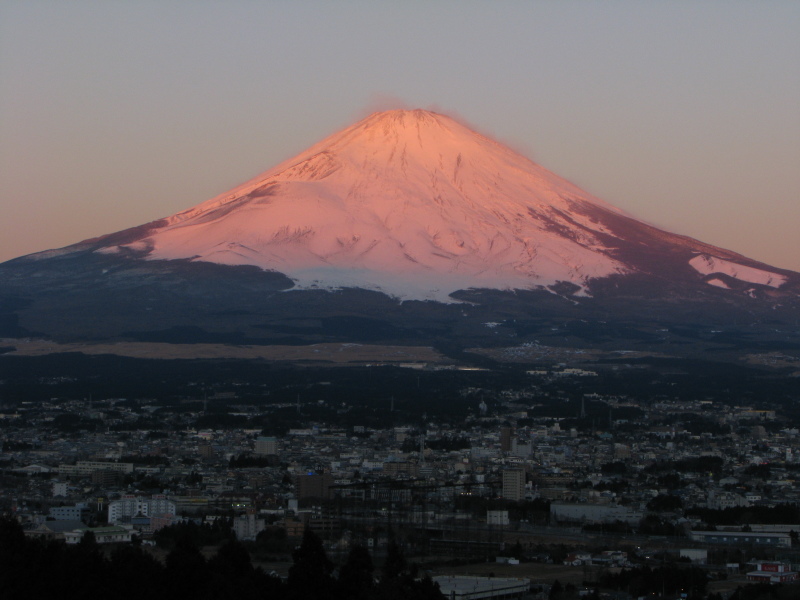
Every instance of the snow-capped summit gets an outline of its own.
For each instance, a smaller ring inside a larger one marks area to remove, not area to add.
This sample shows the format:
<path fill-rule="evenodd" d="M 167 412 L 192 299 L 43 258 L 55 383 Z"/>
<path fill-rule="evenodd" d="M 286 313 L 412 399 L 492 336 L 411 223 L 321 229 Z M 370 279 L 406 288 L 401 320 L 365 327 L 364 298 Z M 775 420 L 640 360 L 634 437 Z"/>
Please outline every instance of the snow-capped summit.
<path fill-rule="evenodd" d="M 566 281 L 585 289 L 589 281 L 611 275 L 658 271 L 665 258 L 680 270 L 707 277 L 715 287 L 743 273 L 745 281 L 779 287 L 782 274 L 736 254 L 657 229 L 636 220 L 504 146 L 473 131 L 447 116 L 424 110 L 394 110 L 374 114 L 313 146 L 308 150 L 224 194 L 152 224 L 90 241 L 96 252 L 130 254 L 149 259 L 186 259 L 230 265 L 253 265 L 290 276 L 299 288 L 368 287 L 405 299 L 446 299 L 451 292 L 469 288 L 528 289 Z M 710 277 L 721 270 L 724 279 Z"/>

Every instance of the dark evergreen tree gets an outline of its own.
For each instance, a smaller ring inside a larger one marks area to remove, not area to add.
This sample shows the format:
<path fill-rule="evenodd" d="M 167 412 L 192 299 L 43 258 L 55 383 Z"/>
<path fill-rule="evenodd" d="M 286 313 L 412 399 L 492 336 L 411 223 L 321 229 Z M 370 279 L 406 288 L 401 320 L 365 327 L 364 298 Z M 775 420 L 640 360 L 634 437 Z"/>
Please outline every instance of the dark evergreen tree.
<path fill-rule="evenodd" d="M 394 539 L 390 539 L 387 549 L 387 556 L 383 567 L 382 582 L 395 582 L 408 575 L 408 564 L 401 549 Z"/>
<path fill-rule="evenodd" d="M 160 597 L 164 582 L 164 566 L 156 559 L 139 546 L 131 545 L 123 545 L 114 549 L 110 554 L 109 567 L 111 576 L 116 583 L 114 595 L 115 600 L 137 600 L 148 597 Z M 136 581 L 136 585 L 129 585 L 125 582 Z"/>
<path fill-rule="evenodd" d="M 328 558 L 323 547 L 321 539 L 309 529 L 305 529 L 301 546 L 292 553 L 293 563 L 289 570 L 287 586 L 288 586 L 289 597 L 304 600 L 327 600 L 333 597 L 333 581 L 332 576 L 333 564 Z"/>
<path fill-rule="evenodd" d="M 409 565 L 401 549 L 394 539 L 390 539 L 387 549 L 387 555 L 375 598 L 379 600 L 403 600 L 411 597 L 417 600 L 442 600 L 443 598 L 438 586 L 427 576 L 417 581 L 417 565 Z"/>
<path fill-rule="evenodd" d="M 0 521 L 0 573 L 0 590 L 4 590 L 3 595 L 7 594 L 11 597 L 18 597 L 27 576 L 34 561 L 34 553 L 27 542 L 24 532 L 21 526 L 15 519 L 3 517 Z"/>
<path fill-rule="evenodd" d="M 351 549 L 346 562 L 340 570 L 337 588 L 337 596 L 343 600 L 365 600 L 371 597 L 375 586 L 373 578 L 374 566 L 368 550 L 363 545 L 356 545 Z"/>
<path fill-rule="evenodd" d="M 70 547 L 65 547 L 62 553 L 61 570 L 59 577 L 60 581 L 73 596 L 79 598 L 87 598 L 108 596 L 111 592 L 113 583 L 110 579 L 107 561 L 101 551 L 94 534 L 91 530 L 87 530 L 77 545 Z"/>
<path fill-rule="evenodd" d="M 217 554 L 208 561 L 208 566 L 211 571 L 219 573 L 232 578 L 243 578 L 250 577 L 254 571 L 249 553 L 241 543 L 235 540 L 229 540 L 218 549 Z"/>
<path fill-rule="evenodd" d="M 207 598 L 209 589 L 208 585 L 210 579 L 206 560 L 190 536 L 182 536 L 166 557 L 165 562 L 166 569 L 165 576 L 165 589 L 168 593 L 164 596 L 178 597 Z"/>
<path fill-rule="evenodd" d="M 208 566 L 210 577 L 210 593 L 213 598 L 236 598 L 241 600 L 258 599 L 262 597 L 256 570 L 252 565 L 250 556 L 245 547 L 236 540 L 229 540 L 221 546 L 215 556 L 208 561 Z"/>

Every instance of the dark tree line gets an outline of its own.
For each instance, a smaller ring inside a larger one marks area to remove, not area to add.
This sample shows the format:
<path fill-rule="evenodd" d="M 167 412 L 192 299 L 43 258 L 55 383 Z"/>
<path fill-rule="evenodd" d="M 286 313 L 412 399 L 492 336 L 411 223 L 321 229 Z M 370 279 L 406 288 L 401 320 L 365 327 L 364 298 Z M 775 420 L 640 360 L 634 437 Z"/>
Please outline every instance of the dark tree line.
<path fill-rule="evenodd" d="M 404 600 L 410 598 L 417 600 L 445 600 L 438 587 L 428 576 L 419 578 L 416 566 L 408 563 L 394 539 L 389 542 L 386 559 L 380 576 L 375 578 L 375 569 L 369 552 L 362 545 L 355 545 L 351 550 L 346 561 L 339 570 L 338 577 L 334 577 L 334 565 L 327 557 L 320 538 L 306 529 L 301 546 L 292 553 L 294 565 L 290 568 L 287 583 L 287 599 L 292 600 Z"/>
<path fill-rule="evenodd" d="M 158 465 L 170 466 L 170 460 L 165 456 L 126 455 L 125 455 L 119 459 L 119 463 L 132 463 L 135 465 L 160 466 Z"/>
<path fill-rule="evenodd" d="M 613 462 L 605 463 L 601 466 L 601 473 L 608 475 L 623 475 L 627 474 L 628 469 L 626 463 L 622 461 Z"/>
<path fill-rule="evenodd" d="M 426 439 L 424 443 L 425 447 L 438 451 L 455 451 L 470 448 L 472 443 L 468 437 L 464 436 L 459 436 L 455 437 L 445 437 L 433 439 Z M 413 436 L 405 439 L 401 446 L 401 450 L 406 453 L 413 452 L 419 450 L 419 440 L 418 436 Z"/>
<path fill-rule="evenodd" d="M 668 472 L 685 473 L 685 472 L 702 473 L 712 473 L 716 475 L 720 474 L 724 465 L 724 461 L 721 457 L 715 456 L 705 456 L 701 457 L 693 457 L 672 461 L 657 461 L 646 468 L 644 472 L 652 474 Z"/>
<path fill-rule="evenodd" d="M 438 588 L 429 578 L 418 578 L 414 566 L 407 563 L 397 545 L 391 541 L 382 573 L 377 578 L 370 554 L 361 546 L 354 546 L 337 575 L 317 535 L 307 529 L 301 545 L 293 552 L 293 563 L 286 581 L 267 574 L 260 568 L 254 567 L 246 547 L 232 537 L 227 537 L 212 557 L 205 558 L 197 541 L 205 541 L 210 533 L 190 528 L 178 529 L 169 538 L 171 549 L 162 563 L 137 544 L 116 545 L 110 552 L 104 552 L 89 531 L 77 545 L 67 545 L 62 541 L 27 538 L 19 524 L 14 519 L 2 518 L 0 522 L 0 586 L 3 598 L 11 600 L 48 598 L 75 599 L 107 597 L 123 600 L 145 598 L 192 598 L 198 600 L 235 599 L 242 600 L 396 600 L 408 598 L 424 600 L 444 600 Z"/>
<path fill-rule="evenodd" d="M 738 587 L 729 598 L 729 600 L 796 600 L 800 595 L 800 587 L 797 583 L 789 584 L 779 584 L 757 583 Z M 709 600 L 724 600 L 720 594 L 713 594 L 709 596 Z"/>
<path fill-rule="evenodd" d="M 246 468 L 257 467 L 259 468 L 272 466 L 276 466 L 276 457 L 252 455 L 247 454 L 233 455 L 229 461 L 230 468 Z"/>
<path fill-rule="evenodd" d="M 205 522 L 200 524 L 190 520 L 159 529 L 153 536 L 156 543 L 159 547 L 171 550 L 175 548 L 178 543 L 188 541 L 191 545 L 199 547 L 219 544 L 235 538 L 232 528 L 232 521 L 227 518 L 220 518 L 209 523 Z"/>
<path fill-rule="evenodd" d="M 286 585 L 278 578 L 269 576 L 251 564 L 250 557 L 242 545 L 234 539 L 229 539 L 221 545 L 215 555 L 207 560 L 189 535 L 180 537 L 162 563 L 137 544 L 116 545 L 110 552 L 104 552 L 89 531 L 77 545 L 67 545 L 63 541 L 26 538 L 19 523 L 10 519 L 1 519 L 0 525 L 0 587 L 3 599 L 76 598 L 110 598 L 132 600 L 148 597 L 195 598 L 199 599 L 234 598 L 245 600 L 286 597 Z"/>
<path fill-rule="evenodd" d="M 733 507 L 722 509 L 710 509 L 703 507 L 692 507 L 686 510 L 686 515 L 693 515 L 699 517 L 710 526 L 725 525 L 737 525 L 754 523 L 771 524 L 784 524 L 797 523 L 800 518 L 800 508 L 797 504 L 789 503 L 782 503 L 771 507 L 767 506 Z"/>
<path fill-rule="evenodd" d="M 656 512 L 671 511 L 679 511 L 683 509 L 683 504 L 681 500 L 678 496 L 666 494 L 660 494 L 649 501 L 646 506 L 648 510 Z"/>
<path fill-rule="evenodd" d="M 685 593 L 689 599 L 696 599 L 705 598 L 707 583 L 706 571 L 696 567 L 689 567 L 681 568 L 674 564 L 652 569 L 647 566 L 639 568 L 624 569 L 618 573 L 608 571 L 601 575 L 599 582 L 602 587 L 617 590 L 625 591 L 635 597 L 664 593 L 669 595 Z"/>

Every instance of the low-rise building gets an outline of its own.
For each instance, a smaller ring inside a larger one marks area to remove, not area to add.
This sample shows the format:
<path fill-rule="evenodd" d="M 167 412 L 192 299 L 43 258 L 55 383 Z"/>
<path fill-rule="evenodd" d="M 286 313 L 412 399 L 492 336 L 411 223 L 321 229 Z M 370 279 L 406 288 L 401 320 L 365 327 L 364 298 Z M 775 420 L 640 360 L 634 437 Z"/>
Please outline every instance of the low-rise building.
<path fill-rule="evenodd" d="M 689 538 L 695 541 L 709 544 L 728 545 L 758 545 L 787 548 L 791 548 L 791 535 L 780 533 L 755 532 L 701 531 L 692 531 Z"/>
<path fill-rule="evenodd" d="M 67 544 L 78 544 L 88 530 L 94 534 L 95 539 L 98 544 L 120 543 L 130 543 L 132 532 L 122 527 L 112 526 L 104 527 L 88 528 L 88 527 L 76 529 L 68 532 L 64 532 L 64 539 Z"/>
<path fill-rule="evenodd" d="M 487 510 L 487 525 L 496 525 L 505 526 L 509 525 L 509 517 L 508 510 Z"/>
<path fill-rule="evenodd" d="M 66 520 L 77 521 L 86 521 L 92 511 L 86 503 L 79 503 L 75 505 L 71 506 L 50 507 L 49 516 L 56 520 L 62 521 Z"/>
<path fill-rule="evenodd" d="M 58 473 L 62 475 L 73 476 L 91 476 L 93 472 L 103 470 L 113 470 L 122 472 L 124 474 L 129 474 L 133 472 L 134 468 L 133 463 L 127 463 L 92 461 L 77 461 L 75 465 L 62 464 L 58 466 Z"/>
<path fill-rule="evenodd" d="M 644 516 L 642 512 L 629 507 L 610 504 L 572 503 L 553 502 L 550 506 L 550 513 L 556 522 L 599 523 L 610 523 L 616 521 L 621 521 L 631 524 L 637 524 Z"/>
<path fill-rule="evenodd" d="M 782 583 L 794 581 L 798 580 L 798 572 L 792 571 L 790 563 L 763 561 L 758 561 L 755 563 L 756 569 L 747 573 L 746 577 L 748 581 L 768 583 Z"/>
<path fill-rule="evenodd" d="M 433 576 L 433 581 L 438 584 L 443 595 L 448 598 L 454 599 L 473 600 L 493 598 L 520 598 L 530 591 L 530 580 L 526 579 L 464 576 Z"/>

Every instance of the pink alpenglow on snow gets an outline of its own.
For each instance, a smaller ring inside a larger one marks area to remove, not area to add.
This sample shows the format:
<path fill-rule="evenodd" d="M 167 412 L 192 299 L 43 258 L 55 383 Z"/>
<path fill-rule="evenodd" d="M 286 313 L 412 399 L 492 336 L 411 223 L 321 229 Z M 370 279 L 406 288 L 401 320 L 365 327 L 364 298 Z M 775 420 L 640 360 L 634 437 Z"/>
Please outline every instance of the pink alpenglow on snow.
<path fill-rule="evenodd" d="M 132 251 L 149 259 L 187 259 L 233 265 L 253 265 L 289 275 L 299 288 L 332 288 L 355 287 L 379 290 L 402 299 L 447 300 L 449 293 L 467 288 L 529 289 L 566 281 L 584 288 L 590 279 L 635 272 L 637 268 L 618 251 L 624 237 L 636 239 L 636 244 L 665 244 L 704 253 L 702 261 L 692 260 L 691 266 L 704 274 L 716 272 L 777 287 L 782 282 L 781 275 L 760 271 L 744 257 L 645 225 L 502 145 L 476 133 L 447 116 L 423 110 L 398 110 L 376 113 L 226 193 L 142 229 L 136 236 L 99 238 L 101 252 L 111 253 Z M 738 265 L 730 259 L 747 261 L 750 267 Z"/>
<path fill-rule="evenodd" d="M 688 262 L 694 269 L 703 274 L 723 273 L 735 279 L 751 283 L 755 283 L 777 288 L 786 282 L 786 276 L 755 268 L 737 264 L 733 262 L 707 255 L 699 255 Z"/>

